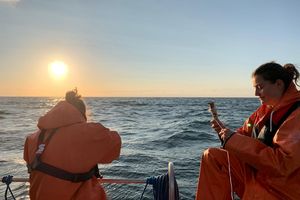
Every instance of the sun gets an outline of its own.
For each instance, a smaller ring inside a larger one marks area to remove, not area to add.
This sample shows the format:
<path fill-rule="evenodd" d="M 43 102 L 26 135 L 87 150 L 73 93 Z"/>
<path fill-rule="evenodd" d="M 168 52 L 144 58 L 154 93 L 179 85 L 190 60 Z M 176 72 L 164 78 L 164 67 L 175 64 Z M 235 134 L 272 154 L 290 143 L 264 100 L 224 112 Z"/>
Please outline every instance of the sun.
<path fill-rule="evenodd" d="M 57 79 L 61 79 L 65 77 L 68 71 L 68 66 L 62 61 L 55 61 L 49 64 L 49 71 L 52 76 Z"/>

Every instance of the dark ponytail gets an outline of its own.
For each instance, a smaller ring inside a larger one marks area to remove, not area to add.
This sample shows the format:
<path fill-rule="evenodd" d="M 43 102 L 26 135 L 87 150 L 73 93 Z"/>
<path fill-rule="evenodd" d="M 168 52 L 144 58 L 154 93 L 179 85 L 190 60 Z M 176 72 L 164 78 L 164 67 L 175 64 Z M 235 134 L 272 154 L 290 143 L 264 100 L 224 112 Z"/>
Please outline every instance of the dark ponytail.
<path fill-rule="evenodd" d="M 299 73 L 299 72 L 293 64 L 289 63 L 287 65 L 286 63 L 283 67 L 287 73 L 288 74 L 288 78 L 290 81 L 290 82 L 294 81 L 296 85 L 300 86 L 298 85 Z"/>
<path fill-rule="evenodd" d="M 293 80 L 295 84 L 299 86 L 298 84 L 299 72 L 294 65 L 289 63 L 282 66 L 280 64 L 273 62 L 268 62 L 270 63 L 266 63 L 260 66 L 253 72 L 252 76 L 258 75 L 262 76 L 264 80 L 271 81 L 269 82 L 274 83 L 279 79 L 283 81 L 285 85 L 285 90 L 288 88 L 292 81 L 293 83 Z"/>
<path fill-rule="evenodd" d="M 72 104 L 73 106 L 77 108 L 84 117 L 86 119 L 87 119 L 86 114 L 86 107 L 82 99 L 81 100 L 81 95 L 78 94 L 77 88 L 74 89 L 74 90 L 66 92 L 65 99 L 68 103 Z"/>

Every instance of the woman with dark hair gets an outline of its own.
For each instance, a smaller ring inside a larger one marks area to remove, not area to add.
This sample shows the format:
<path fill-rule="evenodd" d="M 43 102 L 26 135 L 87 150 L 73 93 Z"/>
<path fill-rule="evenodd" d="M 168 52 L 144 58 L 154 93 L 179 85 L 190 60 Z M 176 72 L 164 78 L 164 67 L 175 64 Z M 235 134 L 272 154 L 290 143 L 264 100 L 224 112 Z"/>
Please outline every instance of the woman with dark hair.
<path fill-rule="evenodd" d="M 97 180 L 100 176 L 97 163 L 105 164 L 110 163 L 119 157 L 121 146 L 121 138 L 117 132 L 109 130 L 99 123 L 87 122 L 86 111 L 85 105 L 76 89 L 66 93 L 65 101 L 61 101 L 50 110 L 50 111 L 40 118 L 37 125 L 39 129 L 31 135 L 27 136 L 24 148 L 24 156 L 30 175 L 30 200 L 52 200 L 56 199 L 69 200 L 81 200 L 106 199 L 105 192 Z"/>
<path fill-rule="evenodd" d="M 246 120 L 243 126 L 234 132 L 227 128 L 221 121 L 216 118 L 211 121 L 212 127 L 218 134 L 222 142 L 223 149 L 214 148 L 210 148 L 203 153 L 201 164 L 196 197 L 197 200 L 220 200 L 233 199 L 233 193 L 236 193 L 242 200 L 296 200 L 300 199 L 300 112 L 300 93 L 296 87 L 297 81 L 299 77 L 299 73 L 293 64 L 287 64 L 282 66 L 274 62 L 270 62 L 262 65 L 255 70 L 252 75 L 253 83 L 255 90 L 255 94 L 260 100 L 262 105 Z"/>

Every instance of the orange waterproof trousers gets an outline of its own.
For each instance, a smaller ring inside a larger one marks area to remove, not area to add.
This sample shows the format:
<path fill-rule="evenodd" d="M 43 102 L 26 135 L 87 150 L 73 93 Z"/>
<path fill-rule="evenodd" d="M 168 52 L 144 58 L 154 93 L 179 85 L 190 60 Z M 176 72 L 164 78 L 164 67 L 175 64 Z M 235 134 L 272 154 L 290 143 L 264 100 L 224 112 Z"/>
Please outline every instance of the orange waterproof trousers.
<path fill-rule="evenodd" d="M 234 192 L 240 197 L 242 197 L 244 192 L 245 184 L 245 177 L 246 171 L 245 166 L 241 161 L 231 154 L 227 155 L 227 151 L 223 149 L 217 148 L 208 148 L 203 154 L 201 164 L 197 190 L 196 196 L 196 200 L 231 200 L 231 192 Z M 229 175 L 229 170 L 228 155 L 229 157 L 230 165 L 230 176 Z M 233 191 L 231 191 L 230 177 L 231 176 L 232 185 Z"/>
<path fill-rule="evenodd" d="M 257 171 L 249 165 L 244 163 L 233 154 L 228 154 L 226 150 L 218 148 L 211 148 L 206 150 L 203 154 L 201 164 L 197 190 L 196 196 L 196 200 L 231 200 L 232 198 L 231 192 L 236 193 L 241 199 L 246 200 L 277 200 L 288 199 L 283 197 L 279 194 L 272 192 L 271 187 L 267 182 L 264 182 L 264 177 L 257 176 Z M 229 171 L 229 164 L 230 166 L 230 174 Z M 227 161 L 229 156 L 229 162 Z"/>

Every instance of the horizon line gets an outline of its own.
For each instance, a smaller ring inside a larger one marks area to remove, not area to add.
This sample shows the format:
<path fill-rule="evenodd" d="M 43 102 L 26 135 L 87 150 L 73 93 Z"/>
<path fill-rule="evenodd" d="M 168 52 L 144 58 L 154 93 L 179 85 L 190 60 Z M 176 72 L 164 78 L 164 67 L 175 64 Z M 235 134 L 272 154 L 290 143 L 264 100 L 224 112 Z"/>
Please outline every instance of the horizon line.
<path fill-rule="evenodd" d="M 258 97 L 252 96 L 82 96 L 83 100 L 85 98 L 256 98 Z M 18 96 L 4 95 L 0 95 L 0 97 L 17 98 L 64 98 L 64 96 Z"/>

